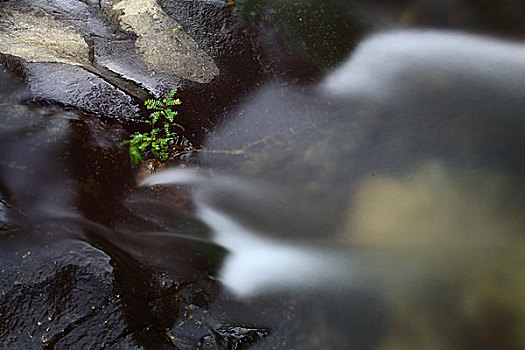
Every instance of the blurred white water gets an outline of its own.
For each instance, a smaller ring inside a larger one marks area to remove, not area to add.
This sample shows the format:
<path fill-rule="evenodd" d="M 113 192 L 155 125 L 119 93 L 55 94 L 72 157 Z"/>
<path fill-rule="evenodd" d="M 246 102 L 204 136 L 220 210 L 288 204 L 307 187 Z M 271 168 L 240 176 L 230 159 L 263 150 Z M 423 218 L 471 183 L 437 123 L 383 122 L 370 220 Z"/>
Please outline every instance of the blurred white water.
<path fill-rule="evenodd" d="M 473 247 L 486 247 L 517 239 L 523 223 L 518 207 L 523 204 L 515 194 L 523 189 L 521 176 L 525 169 L 518 161 L 520 152 L 525 150 L 523 139 L 525 104 L 525 47 L 521 44 L 460 33 L 412 30 L 380 33 L 364 41 L 346 63 L 329 75 L 314 89 L 330 103 L 327 123 L 310 137 L 306 151 L 299 145 L 289 164 L 274 166 L 268 157 L 261 157 L 260 172 L 249 177 L 234 169 L 230 170 L 211 156 L 203 159 L 205 165 L 225 169 L 212 176 L 193 169 L 173 169 L 151 176 L 144 184 L 175 183 L 195 186 L 194 197 L 200 218 L 216 232 L 215 241 L 232 252 L 222 269 L 221 278 L 227 286 L 244 295 L 275 288 L 279 285 L 314 285 L 327 280 L 340 281 L 351 276 L 349 265 L 338 252 L 316 250 L 303 243 L 314 238 L 333 247 L 344 241 L 347 248 L 355 246 L 383 248 L 408 247 L 397 254 L 412 256 L 409 247 L 443 250 L 441 243 L 445 238 L 447 247 L 461 247 L 466 240 Z M 311 117 L 293 108 L 299 105 L 316 117 L 320 106 L 299 92 L 294 92 L 295 103 L 269 89 L 247 100 L 244 107 L 245 115 L 222 126 L 209 142 L 210 147 L 236 142 L 236 134 L 248 141 L 252 133 L 258 138 L 261 129 L 270 134 L 299 126 Z M 292 242 L 286 243 L 293 227 L 313 219 L 312 225 L 306 224 Z M 326 206 L 325 213 L 339 213 L 340 223 L 320 216 Z M 320 161 L 311 170 L 301 152 Z M 321 176 L 339 178 L 334 182 L 316 180 Z M 316 155 L 320 148 L 334 150 Z M 261 103 L 269 106 L 261 116 Z M 285 135 L 276 142 L 288 142 Z M 325 234 L 319 230 L 324 224 L 327 229 Z"/>
<path fill-rule="evenodd" d="M 194 185 L 199 186 L 195 192 L 196 215 L 213 230 L 212 241 L 227 249 L 228 253 L 219 272 L 219 278 L 225 287 L 241 297 L 251 297 L 270 292 L 284 291 L 299 288 L 306 290 L 313 288 L 322 288 L 326 285 L 342 287 L 350 285 L 354 272 L 348 258 L 333 249 L 325 249 L 304 243 L 273 239 L 264 236 L 264 232 L 257 232 L 243 225 L 217 208 L 212 207 L 208 195 L 227 189 L 240 197 L 250 194 L 249 188 L 243 185 L 243 181 L 232 178 L 210 178 L 195 169 L 171 169 L 148 177 L 141 185 L 150 186 L 161 184 Z"/>
<path fill-rule="evenodd" d="M 230 251 L 219 274 L 222 282 L 241 297 L 285 290 L 301 291 L 313 289 L 322 293 L 332 289 L 338 305 L 343 305 L 353 288 L 371 291 L 374 298 L 385 303 L 392 317 L 392 332 L 380 349 L 420 348 L 449 349 L 464 341 L 474 348 L 484 340 L 482 333 L 504 328 L 508 335 L 494 338 L 499 345 L 505 337 L 513 340 L 505 349 L 519 349 L 525 347 L 525 339 L 518 330 L 525 329 L 524 277 L 525 187 L 525 44 L 462 33 L 412 30 L 379 33 L 362 42 L 350 58 L 314 87 L 302 88 L 268 86 L 247 99 L 233 115 L 240 115 L 221 126 L 204 144 L 213 152 L 198 154 L 202 169 L 173 169 L 151 176 L 143 185 L 169 183 L 191 185 L 198 216 L 214 230 L 214 242 Z M 372 289 L 380 285 L 382 296 Z"/>
<path fill-rule="evenodd" d="M 470 93 L 475 97 L 478 83 L 483 90 L 488 87 L 494 91 L 498 89 L 511 94 L 521 94 L 520 90 L 525 85 L 523 67 L 525 59 L 525 45 L 520 42 L 508 41 L 458 32 L 429 30 L 400 30 L 380 33 L 372 36 L 360 44 L 347 61 L 324 79 L 320 86 L 328 98 L 335 97 L 343 98 L 356 97 L 373 98 L 384 103 L 384 99 L 390 101 L 401 94 L 420 89 L 435 89 L 439 93 L 447 89 L 453 90 L 457 88 L 454 83 L 459 83 L 459 94 L 465 94 L 463 83 L 472 83 Z"/>

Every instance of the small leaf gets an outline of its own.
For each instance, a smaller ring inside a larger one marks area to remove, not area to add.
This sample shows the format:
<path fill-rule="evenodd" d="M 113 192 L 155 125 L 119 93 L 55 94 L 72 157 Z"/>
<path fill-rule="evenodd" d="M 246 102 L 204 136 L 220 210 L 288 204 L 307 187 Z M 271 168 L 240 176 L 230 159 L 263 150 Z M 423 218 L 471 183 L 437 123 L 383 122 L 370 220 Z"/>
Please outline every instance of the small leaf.
<path fill-rule="evenodd" d="M 177 100 L 172 100 L 168 102 L 168 105 L 171 106 L 176 105 L 180 105 L 182 103 L 180 99 L 175 99 Z"/>
<path fill-rule="evenodd" d="M 149 116 L 152 118 L 150 124 L 155 124 L 158 120 L 161 114 L 164 114 L 160 111 L 157 111 L 153 113 Z"/>
<path fill-rule="evenodd" d="M 164 104 L 160 101 L 152 99 L 149 99 L 145 101 L 146 108 L 148 109 L 163 110 L 164 108 Z"/>
<path fill-rule="evenodd" d="M 184 131 L 185 130 L 183 126 L 177 123 L 174 123 L 172 124 L 178 127 Z"/>
<path fill-rule="evenodd" d="M 158 152 L 156 150 L 152 150 L 152 153 L 156 159 L 160 160 L 160 156 Z"/>
<path fill-rule="evenodd" d="M 144 162 L 144 160 L 140 151 L 136 146 L 130 146 L 128 151 L 131 163 L 132 163 L 132 166 L 135 166 L 140 163 Z"/>
<path fill-rule="evenodd" d="M 173 89 L 168 93 L 167 98 L 167 100 L 170 101 L 172 100 L 174 96 L 177 92 L 177 89 Z"/>
<path fill-rule="evenodd" d="M 175 116 L 174 112 L 168 109 L 166 110 L 165 111 L 165 115 L 167 119 L 171 122 L 175 121 L 174 120 L 174 116 Z"/>
<path fill-rule="evenodd" d="M 167 137 L 171 140 L 173 138 L 173 134 L 170 130 L 169 127 L 171 126 L 168 124 L 164 124 L 164 130 Z"/>

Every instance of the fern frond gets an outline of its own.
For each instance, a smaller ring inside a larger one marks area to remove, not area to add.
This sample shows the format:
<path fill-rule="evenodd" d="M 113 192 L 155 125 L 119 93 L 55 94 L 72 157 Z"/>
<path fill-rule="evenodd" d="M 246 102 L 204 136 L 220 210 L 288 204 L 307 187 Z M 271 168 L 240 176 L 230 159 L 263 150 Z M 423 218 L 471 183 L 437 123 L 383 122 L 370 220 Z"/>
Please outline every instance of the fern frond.
<path fill-rule="evenodd" d="M 164 104 L 160 101 L 153 99 L 147 99 L 144 103 L 147 109 L 153 109 L 160 110 L 164 109 Z"/>
<path fill-rule="evenodd" d="M 149 142 L 144 142 L 137 147 L 140 151 L 144 152 L 145 150 L 146 152 L 146 150 L 150 144 Z"/>
<path fill-rule="evenodd" d="M 180 99 L 176 99 L 174 100 L 169 100 L 167 104 L 169 106 L 180 105 L 182 103 Z"/>
<path fill-rule="evenodd" d="M 164 162 L 168 159 L 169 154 L 168 156 L 168 152 L 164 151 L 161 151 L 160 154 L 160 159 L 163 163 Z"/>
<path fill-rule="evenodd" d="M 159 154 L 156 150 L 152 149 L 151 151 L 155 158 L 160 159 L 160 155 Z"/>
<path fill-rule="evenodd" d="M 174 133 L 170 131 L 169 127 L 171 126 L 168 124 L 164 124 L 164 130 L 167 138 L 171 139 L 172 138 Z"/>
<path fill-rule="evenodd" d="M 133 133 L 131 136 L 133 139 L 136 138 L 141 137 L 145 135 L 146 135 L 146 134 L 138 132 Z"/>
<path fill-rule="evenodd" d="M 161 129 L 155 128 L 151 130 L 150 135 L 151 139 L 154 140 L 156 139 L 156 136 L 160 130 Z"/>
<path fill-rule="evenodd" d="M 139 149 L 135 147 L 130 147 L 129 150 L 129 154 L 130 160 L 133 166 L 135 166 L 139 164 L 144 162 L 144 160 L 141 153 Z"/>
<path fill-rule="evenodd" d="M 168 94 L 166 98 L 168 100 L 166 101 L 171 101 L 176 93 L 177 93 L 177 89 L 172 89 Z"/>
<path fill-rule="evenodd" d="M 167 119 L 171 122 L 173 122 L 174 121 L 175 113 L 169 109 L 168 109 L 163 112 L 165 112 L 164 114 Z"/>
<path fill-rule="evenodd" d="M 137 132 L 131 135 L 129 140 L 125 141 L 121 144 L 129 146 L 129 156 L 133 166 L 143 162 L 145 155 L 148 151 L 156 158 L 162 162 L 167 161 L 170 155 L 170 143 L 175 141 L 176 132 L 172 131 L 174 126 L 183 130 L 185 130 L 183 126 L 173 121 L 179 112 L 171 110 L 172 106 L 181 105 L 181 100 L 173 98 L 177 92 L 177 89 L 172 89 L 163 100 L 152 99 L 147 99 L 144 103 L 147 109 L 154 109 L 146 122 L 152 126 L 151 131 L 146 133 Z M 158 121 L 162 118 L 161 122 Z"/>
<path fill-rule="evenodd" d="M 155 124 L 163 113 L 162 111 L 156 111 L 150 115 L 151 119 L 151 124 Z"/>

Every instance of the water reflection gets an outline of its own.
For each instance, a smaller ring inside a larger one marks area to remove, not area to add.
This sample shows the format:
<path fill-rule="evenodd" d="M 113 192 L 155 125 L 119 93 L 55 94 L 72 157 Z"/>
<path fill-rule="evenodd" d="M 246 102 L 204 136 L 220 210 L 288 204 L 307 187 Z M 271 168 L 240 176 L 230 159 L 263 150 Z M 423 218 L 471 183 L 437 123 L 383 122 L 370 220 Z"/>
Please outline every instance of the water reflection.
<path fill-rule="evenodd" d="M 171 182 L 193 185 L 199 216 L 215 231 L 215 241 L 230 251 L 221 273 L 222 282 L 244 296 L 284 288 L 300 294 L 311 287 L 344 309 L 356 290 L 367 290 L 390 314 L 390 332 L 378 348 L 487 349 L 495 348 L 518 349 L 525 346 L 520 330 L 525 326 L 525 305 L 520 301 L 523 288 L 524 171 L 525 93 L 525 45 L 453 32 L 401 31 L 374 35 L 360 45 L 350 59 L 314 88 L 266 87 L 239 106 L 234 118 L 205 141 L 207 148 L 199 154 L 202 171 L 183 169 L 153 176 L 146 184 Z M 267 200 L 266 194 L 275 194 L 275 202 Z M 346 259 L 341 257 L 341 246 L 346 248 Z M 212 169 L 210 177 L 201 175 Z M 329 248 L 318 250 L 319 243 Z"/>

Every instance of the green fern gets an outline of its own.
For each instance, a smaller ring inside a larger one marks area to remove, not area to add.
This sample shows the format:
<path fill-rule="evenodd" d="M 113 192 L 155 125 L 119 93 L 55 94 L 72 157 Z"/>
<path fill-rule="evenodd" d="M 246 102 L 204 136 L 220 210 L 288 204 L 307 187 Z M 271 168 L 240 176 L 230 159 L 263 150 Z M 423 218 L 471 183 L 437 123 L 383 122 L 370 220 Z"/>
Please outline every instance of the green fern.
<path fill-rule="evenodd" d="M 177 127 L 184 131 L 184 127 L 173 121 L 178 114 L 178 112 L 171 110 L 172 106 L 181 104 L 181 99 L 173 99 L 178 90 L 172 89 L 162 101 L 154 99 L 147 99 L 144 103 L 147 109 L 156 110 L 150 114 L 150 119 L 145 122 L 152 125 L 152 130 L 148 133 L 143 133 L 137 132 L 131 135 L 129 140 L 122 143 L 129 146 L 129 154 L 130 160 L 133 166 L 137 165 L 145 161 L 145 157 L 149 152 L 157 159 L 162 162 L 168 161 L 169 155 L 169 151 L 170 143 L 175 142 L 176 132 L 172 131 L 172 127 Z"/>

